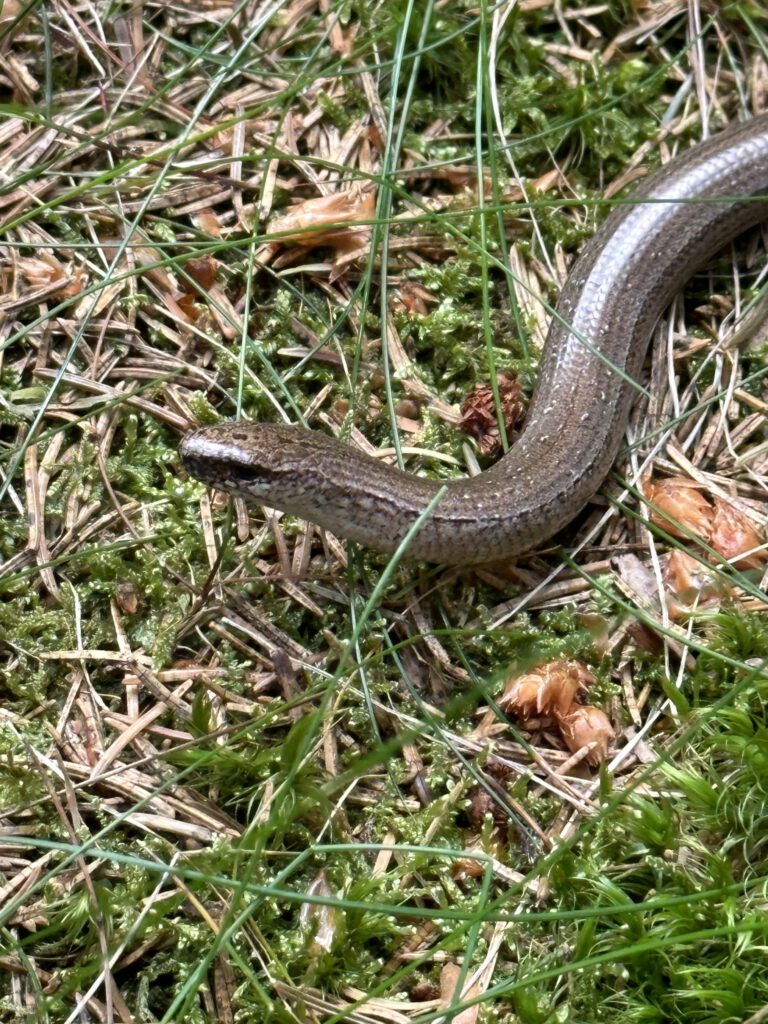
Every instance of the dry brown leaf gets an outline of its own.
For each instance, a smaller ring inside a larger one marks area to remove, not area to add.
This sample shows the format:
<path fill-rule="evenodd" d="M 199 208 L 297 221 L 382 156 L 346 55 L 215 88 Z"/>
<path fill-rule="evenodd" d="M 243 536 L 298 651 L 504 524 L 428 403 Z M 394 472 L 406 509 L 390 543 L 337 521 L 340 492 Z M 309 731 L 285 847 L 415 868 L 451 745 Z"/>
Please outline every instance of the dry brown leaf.
<path fill-rule="evenodd" d="M 466 857 L 468 858 L 460 858 L 452 862 L 451 867 L 451 874 L 454 879 L 459 880 L 470 878 L 482 878 L 486 871 L 486 864 L 480 859 Z"/>
<path fill-rule="evenodd" d="M 429 312 L 429 304 L 434 304 L 440 301 L 438 297 L 415 282 L 404 281 L 393 291 L 392 300 L 393 306 L 399 306 L 409 313 L 424 316 Z"/>
<path fill-rule="evenodd" d="M 342 913 L 337 907 L 323 904 L 303 903 L 299 917 L 301 927 L 308 933 L 309 941 L 308 947 L 310 952 L 316 955 L 330 952 L 336 937 L 342 924 Z M 307 889 L 308 895 L 332 898 L 337 896 L 330 887 L 325 871 L 321 869 Z"/>
<path fill-rule="evenodd" d="M 364 248 L 370 240 L 371 229 L 370 224 L 361 222 L 371 221 L 375 215 L 375 194 L 371 191 L 354 188 L 346 191 L 307 200 L 290 209 L 287 213 L 272 219 L 268 226 L 269 233 L 281 235 L 279 241 L 284 244 L 290 242 L 305 248 L 329 246 L 340 256 Z"/>
<path fill-rule="evenodd" d="M 213 287 L 216 279 L 218 267 L 218 261 L 210 256 L 205 256 L 188 260 L 183 266 L 189 276 L 202 290 L 207 291 Z M 191 290 L 189 282 L 184 280 L 182 286 L 186 292 Z"/>
<path fill-rule="evenodd" d="M 610 742 L 614 736 L 614 731 L 606 714 L 599 708 L 588 705 L 574 707 L 569 713 L 559 717 L 560 731 L 565 742 L 571 752 L 576 752 L 589 744 L 596 744 L 587 755 L 586 760 L 590 765 L 597 766 L 607 755 Z"/>
<path fill-rule="evenodd" d="M 18 262 L 19 269 L 30 285 L 34 288 L 43 288 L 61 281 L 61 288 L 53 293 L 53 297 L 60 298 L 72 297 L 81 293 L 85 288 L 87 281 L 87 273 L 83 268 L 63 264 L 50 253 L 40 252 L 37 257 L 22 257 Z"/>
<path fill-rule="evenodd" d="M 221 237 L 222 232 L 221 223 L 217 214 L 212 209 L 200 209 L 193 215 L 192 220 L 200 230 L 214 237 Z"/>
<path fill-rule="evenodd" d="M 22 7 L 20 0 L 5 0 L 0 5 L 0 25 L 13 21 L 17 17 L 21 11 Z"/>
<path fill-rule="evenodd" d="M 685 477 L 673 476 L 658 481 L 646 480 L 644 484 L 645 495 L 650 505 L 650 520 L 670 535 L 688 539 L 688 535 L 681 527 L 700 538 L 703 542 L 709 542 L 712 529 L 713 508 L 710 502 L 700 491 L 700 485 Z"/>
<path fill-rule="evenodd" d="M 448 1009 L 453 1002 L 462 972 L 462 968 L 458 964 L 448 963 L 443 966 L 440 975 L 440 1009 Z M 453 1024 L 475 1024 L 477 1019 L 481 1004 L 478 1003 L 463 1010 L 452 1018 Z M 475 984 L 461 994 L 463 999 L 469 999 L 478 995 L 481 991 L 479 985 Z"/>
<path fill-rule="evenodd" d="M 737 508 L 728 502 L 716 497 L 710 542 L 715 551 L 739 569 L 760 569 L 768 559 L 768 552 L 764 546 L 759 550 L 754 550 L 765 543 L 750 520 Z"/>
<path fill-rule="evenodd" d="M 681 549 L 674 549 L 662 559 L 663 570 L 662 577 L 667 591 L 680 601 L 687 605 L 711 604 L 719 600 L 720 594 L 712 574 L 705 565 Z M 674 614 L 674 606 L 670 606 L 670 612 Z"/>
<path fill-rule="evenodd" d="M 136 266 L 161 292 L 174 297 L 179 294 L 179 288 L 175 278 L 163 264 L 164 257 L 160 250 L 149 246 L 137 246 L 133 251 Z"/>

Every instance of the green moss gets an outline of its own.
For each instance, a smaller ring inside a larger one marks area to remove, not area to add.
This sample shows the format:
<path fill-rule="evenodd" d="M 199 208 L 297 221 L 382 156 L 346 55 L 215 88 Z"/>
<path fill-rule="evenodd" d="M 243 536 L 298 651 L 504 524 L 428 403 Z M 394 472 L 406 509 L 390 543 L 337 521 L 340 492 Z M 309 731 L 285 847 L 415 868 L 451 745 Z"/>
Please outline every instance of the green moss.
<path fill-rule="evenodd" d="M 64 1021 L 103 967 L 102 941 L 137 958 L 115 968 L 117 986 L 135 1018 L 205 1022 L 225 1016 L 213 1001 L 224 990 L 238 1020 L 290 1021 L 317 1012 L 300 1001 L 310 985 L 341 1001 L 353 987 L 405 1004 L 421 986 L 437 986 L 447 957 L 475 969 L 494 943 L 495 972 L 479 1018 L 485 1024 L 564 1024 L 572 1022 L 711 1024 L 748 1019 L 768 1003 L 764 966 L 768 647 L 765 619 L 729 603 L 691 618 L 693 668 L 682 677 L 683 714 L 662 716 L 646 740 L 660 757 L 651 767 L 626 759 L 618 776 L 584 779 L 584 765 L 570 769 L 565 797 L 533 781 L 511 725 L 481 741 L 476 731 L 507 675 L 553 659 L 580 660 L 595 676 L 589 701 L 620 706 L 619 668 L 631 667 L 634 693 L 649 687 L 646 710 L 668 693 L 677 658 L 636 651 L 626 633 L 627 602 L 605 568 L 580 607 L 525 612 L 497 627 L 499 609 L 558 563 L 550 552 L 527 561 L 503 593 L 480 577 L 406 567 L 384 592 L 352 648 L 346 650 L 387 559 L 354 551 L 344 572 L 316 562 L 299 581 L 286 577 L 271 539 L 242 541 L 214 502 L 214 536 L 223 556 L 209 592 L 210 554 L 201 527 L 201 485 L 186 478 L 177 458 L 178 436 L 158 414 L 66 384 L 35 437 L 41 459 L 53 436 L 65 438 L 44 499 L 57 593 L 50 594 L 15 502 L 5 505 L 0 556 L 14 566 L 0 581 L 0 798 L 11 873 L 50 851 L 30 841 L 62 843 L 22 892 L 21 913 L 3 923 L 7 954 L 23 966 L 0 1012 L 14 1016 L 22 1003 L 41 1020 Z M 542 259 L 528 210 L 513 203 L 494 209 L 508 178 L 502 142 L 529 182 L 559 164 L 571 189 L 534 196 L 536 224 L 549 253 L 574 253 L 604 214 L 600 197 L 679 99 L 691 60 L 684 14 L 602 60 L 608 40 L 639 21 L 630 0 L 576 19 L 547 5 L 513 10 L 496 36 L 492 10 L 467 2 L 412 7 L 345 0 L 320 14 L 306 8 L 285 36 L 280 11 L 234 62 L 243 27 L 234 22 L 211 48 L 212 24 L 157 15 L 144 24 L 154 85 L 139 113 L 106 91 L 85 54 L 94 39 L 115 39 L 114 4 L 74 42 L 68 22 L 48 13 L 54 68 L 34 25 L 7 43 L 56 108 L 57 123 L 95 134 L 108 127 L 109 146 L 69 157 L 88 136 L 50 142 L 53 163 L 17 171 L 11 190 L 41 179 L 48 190 L 12 214 L 6 240 L 24 254 L 46 237 L 88 259 L 92 283 L 105 263 L 94 239 L 109 236 L 104 212 L 144 198 L 160 173 L 117 145 L 155 147 L 246 114 L 242 193 L 248 219 L 288 121 L 298 133 L 298 160 L 280 162 L 272 210 L 311 193 L 325 156 L 357 124 L 372 167 L 379 147 L 361 73 L 406 125 L 404 152 L 393 154 L 393 238 L 426 232 L 450 243 L 444 258 L 398 249 L 392 259 L 393 282 L 414 280 L 437 298 L 424 316 L 392 308 L 411 365 L 391 384 L 397 401 L 411 375 L 454 404 L 495 367 L 514 371 L 530 395 L 537 359 L 514 334 L 503 230 L 530 262 Z M 217 286 L 247 323 L 243 354 L 206 316 L 188 333 L 158 301 L 157 283 L 140 275 L 101 313 L 128 318 L 131 329 L 86 330 L 68 369 L 113 385 L 159 353 L 179 359 L 179 374 L 136 377 L 143 399 L 204 424 L 232 417 L 238 402 L 253 419 L 276 419 L 275 402 L 295 417 L 329 384 L 323 411 L 353 397 L 347 417 L 375 443 L 390 442 L 389 417 L 369 415 L 370 398 L 388 398 L 369 367 L 379 360 L 378 268 L 353 267 L 334 292 L 320 276 L 249 264 L 249 246 L 265 225 L 238 223 L 228 199 L 218 199 Z M 70 341 L 76 300 L 57 323 L 31 329 L 39 305 L 13 313 L 24 336 L 2 336 L 0 432 L 7 461 L 49 394 L 34 369 L 44 360 L 57 369 Z M 79 655 L 80 648 L 120 649 L 151 656 L 153 674 L 190 665 L 217 670 L 186 693 L 191 718 L 141 689 L 138 712 L 160 712 L 97 780 L 64 775 L 78 756 L 91 767 L 120 735 L 103 712 L 127 712 L 125 668 Z M 726 4 L 702 28 L 700 50 L 716 106 L 732 113 L 742 100 L 726 83 L 760 57 L 755 5 Z M 139 226 L 173 271 L 213 243 L 184 207 L 148 210 Z M 159 194 L 208 186 L 210 174 L 230 174 L 229 123 L 196 150 L 185 144 Z M 451 203 L 444 178 L 409 177 L 410 166 L 476 165 L 475 137 L 492 180 L 484 215 L 470 187 Z M 492 778 L 495 756 L 510 768 L 498 785 L 533 824 L 500 813 L 473 824 L 467 811 L 477 776 Z M 538 896 L 499 873 L 489 881 L 452 870 L 476 841 L 504 867 L 540 881 Z M 364 371 L 353 381 L 321 360 L 284 354 L 297 344 L 295 320 Z M 496 47 L 495 79 L 504 138 L 491 138 L 492 118 L 476 106 L 492 36 Z M 461 458 L 462 434 L 425 409 L 420 445 Z M 146 773 L 154 801 L 141 806 L 114 785 L 126 764 Z M 300 901 L 323 871 L 334 907 L 300 918 Z M 64 860 L 73 835 L 85 845 L 96 836 L 101 859 L 84 884 L 80 859 Z M 293 654 L 297 694 L 287 703 L 272 661 L 281 648 Z M 183 831 L 190 805 L 214 831 L 227 821 L 232 829 L 209 842 Z M 747 387 L 760 398 L 766 352 L 751 349 Z M 715 383 L 715 364 L 693 357 L 681 372 L 702 372 L 700 386 Z M 66 521 L 85 508 L 80 537 L 56 548 Z M 341 57 L 329 33 L 335 14 L 354 50 Z M 432 799 L 423 807 L 412 778 L 415 755 Z M 167 801 L 178 795 L 176 833 L 161 831 Z M 135 611 L 116 603 L 119 584 L 131 584 L 139 602 Z M 190 124 L 199 88 L 212 89 L 203 120 Z M 9 295 L 21 280 L 11 253 L 2 266 Z M 335 938 L 322 952 L 316 945 L 321 921 L 331 920 Z M 96 454 L 115 425 L 105 467 L 109 492 Z M 323 609 L 319 617 L 294 598 L 296 585 Z M 710 290 L 704 274 L 689 294 L 693 306 Z M 430 474 L 447 479 L 455 470 L 423 461 Z M 280 526 L 290 543 L 298 526 L 285 516 Z M 276 992 L 275 980 L 294 987 L 295 1000 Z M 35 965 L 53 973 L 36 990 Z M 420 928 L 424 941 L 397 955 Z M 24 473 L 9 481 L 24 495 Z"/>

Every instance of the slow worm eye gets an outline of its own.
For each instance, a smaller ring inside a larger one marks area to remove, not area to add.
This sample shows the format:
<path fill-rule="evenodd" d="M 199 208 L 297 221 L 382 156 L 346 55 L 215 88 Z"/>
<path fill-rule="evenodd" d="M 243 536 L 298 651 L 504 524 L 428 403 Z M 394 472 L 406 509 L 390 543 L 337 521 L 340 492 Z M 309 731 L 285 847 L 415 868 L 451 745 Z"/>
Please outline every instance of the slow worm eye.
<path fill-rule="evenodd" d="M 237 466 L 235 473 L 238 480 L 249 482 L 253 482 L 263 480 L 268 478 L 270 474 L 264 471 L 262 467 L 253 467 L 243 464 Z"/>

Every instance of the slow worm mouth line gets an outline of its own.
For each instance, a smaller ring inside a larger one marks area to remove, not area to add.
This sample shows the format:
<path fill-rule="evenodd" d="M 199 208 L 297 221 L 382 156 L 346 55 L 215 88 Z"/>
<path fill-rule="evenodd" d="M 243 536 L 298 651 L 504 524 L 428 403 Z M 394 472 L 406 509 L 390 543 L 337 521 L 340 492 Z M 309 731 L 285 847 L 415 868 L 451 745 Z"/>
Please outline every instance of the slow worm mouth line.
<path fill-rule="evenodd" d="M 411 542 L 408 553 L 414 557 L 453 564 L 476 564 L 518 555 L 545 540 L 573 518 L 601 484 L 619 449 L 650 337 L 660 314 L 697 268 L 740 233 L 768 217 L 768 113 L 732 127 L 683 153 L 642 181 L 625 203 L 615 208 L 575 262 L 560 295 L 542 355 L 537 386 L 521 438 L 493 468 L 470 480 L 451 481 L 433 516 L 425 521 Z M 181 441 L 181 459 L 192 474 L 223 489 L 249 496 L 258 486 L 263 504 L 302 516 L 338 534 L 382 551 L 394 551 L 442 485 L 395 469 L 315 431 L 289 426 L 239 422 L 200 429 Z"/>

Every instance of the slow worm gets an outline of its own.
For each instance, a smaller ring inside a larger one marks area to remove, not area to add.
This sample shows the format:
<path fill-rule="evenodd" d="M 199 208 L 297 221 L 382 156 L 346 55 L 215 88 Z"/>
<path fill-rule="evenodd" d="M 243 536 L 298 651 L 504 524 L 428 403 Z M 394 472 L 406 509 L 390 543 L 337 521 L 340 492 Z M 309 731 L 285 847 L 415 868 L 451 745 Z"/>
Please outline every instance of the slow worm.
<path fill-rule="evenodd" d="M 411 557 L 454 564 L 475 564 L 521 554 L 555 533 L 579 512 L 604 479 L 621 445 L 634 390 L 652 331 L 663 310 L 696 269 L 742 231 L 768 217 L 768 114 L 736 125 L 688 150 L 645 179 L 624 204 L 615 208 L 575 262 L 562 291 L 541 358 L 538 381 L 522 434 L 506 455 L 477 477 L 453 480 L 412 541 L 408 552 Z M 195 476 L 217 488 L 296 515 L 373 549 L 392 552 L 438 491 L 438 482 L 400 471 L 323 434 L 300 427 L 239 421 L 199 429 L 183 438 L 180 451 L 184 465 Z"/>

